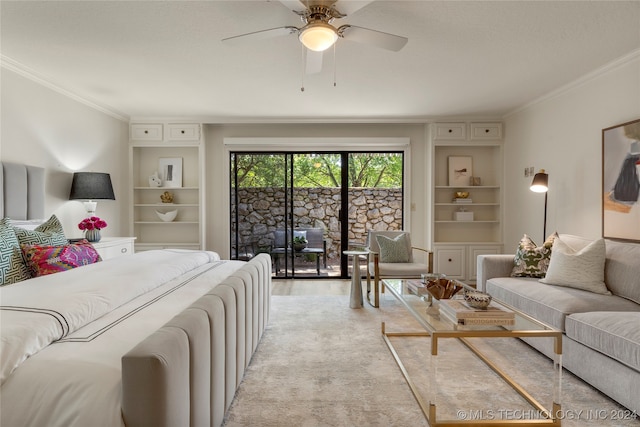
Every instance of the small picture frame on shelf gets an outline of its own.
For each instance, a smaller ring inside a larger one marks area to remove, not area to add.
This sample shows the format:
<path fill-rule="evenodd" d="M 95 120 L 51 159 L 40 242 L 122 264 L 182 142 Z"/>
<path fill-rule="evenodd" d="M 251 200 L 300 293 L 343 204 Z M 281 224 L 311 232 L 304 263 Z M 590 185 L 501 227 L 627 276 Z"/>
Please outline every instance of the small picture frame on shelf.
<path fill-rule="evenodd" d="M 448 186 L 468 186 L 470 182 L 470 178 L 472 175 L 472 156 L 448 156 Z"/>
<path fill-rule="evenodd" d="M 182 187 L 182 174 L 183 158 L 159 158 L 159 176 L 162 183 L 162 187 L 169 187 L 171 188 Z"/>
<path fill-rule="evenodd" d="M 471 178 L 470 176 L 470 185 L 475 186 L 481 186 L 481 178 L 476 176 L 472 176 Z"/>

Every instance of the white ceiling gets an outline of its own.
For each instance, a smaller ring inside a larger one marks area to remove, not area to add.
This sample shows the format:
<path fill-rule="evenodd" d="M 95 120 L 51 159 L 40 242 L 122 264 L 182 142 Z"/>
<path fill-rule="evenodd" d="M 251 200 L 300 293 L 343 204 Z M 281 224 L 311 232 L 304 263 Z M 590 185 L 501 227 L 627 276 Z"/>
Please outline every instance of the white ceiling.
<path fill-rule="evenodd" d="M 227 46 L 220 39 L 244 33 L 287 25 L 302 27 L 299 17 L 277 1 L 1 1 L 1 53 L 6 67 L 26 72 L 106 108 L 126 118 L 145 116 L 164 117 L 177 116 L 208 117 L 217 120 L 269 120 L 392 119 L 472 115 L 491 117 L 501 116 L 640 48 L 640 1 L 375 1 L 335 24 L 351 24 L 409 37 L 409 43 L 398 53 L 341 39 L 337 44 L 335 63 L 337 86 L 333 86 L 334 63 L 331 51 L 325 52 L 323 72 L 304 77 L 304 93 L 300 90 L 302 79 L 301 47 L 295 35 L 256 41 L 242 46 Z"/>

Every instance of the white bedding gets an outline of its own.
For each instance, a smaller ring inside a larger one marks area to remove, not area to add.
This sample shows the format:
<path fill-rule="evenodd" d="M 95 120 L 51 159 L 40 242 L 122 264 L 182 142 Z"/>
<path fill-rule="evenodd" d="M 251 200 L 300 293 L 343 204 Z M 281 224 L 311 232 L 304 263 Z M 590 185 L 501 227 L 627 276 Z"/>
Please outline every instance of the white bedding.
<path fill-rule="evenodd" d="M 0 390 L 0 426 L 123 426 L 121 414 L 121 358 L 126 352 L 244 264 L 239 261 L 219 261 L 216 254 L 209 252 L 162 250 L 141 253 L 128 257 L 122 257 L 69 271 L 23 282 L 0 289 L 2 347 L 0 351 L 3 384 Z M 15 307 L 29 307 L 59 313 L 54 316 L 37 312 L 19 310 Z"/>

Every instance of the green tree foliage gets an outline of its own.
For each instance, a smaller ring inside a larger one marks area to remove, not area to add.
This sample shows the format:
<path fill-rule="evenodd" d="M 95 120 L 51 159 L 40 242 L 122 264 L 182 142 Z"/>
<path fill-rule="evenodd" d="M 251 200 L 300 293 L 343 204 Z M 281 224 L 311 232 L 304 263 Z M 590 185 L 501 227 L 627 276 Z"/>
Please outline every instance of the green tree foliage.
<path fill-rule="evenodd" d="M 349 156 L 349 187 L 362 187 L 397 188 L 402 186 L 402 153 L 354 153 Z M 232 169 L 237 160 L 237 181 L 239 187 L 284 187 L 286 164 L 285 154 L 247 154 L 239 153 L 232 156 Z M 293 158 L 293 165 L 294 187 L 339 187 L 341 182 L 341 156 L 337 154 L 295 154 Z"/>

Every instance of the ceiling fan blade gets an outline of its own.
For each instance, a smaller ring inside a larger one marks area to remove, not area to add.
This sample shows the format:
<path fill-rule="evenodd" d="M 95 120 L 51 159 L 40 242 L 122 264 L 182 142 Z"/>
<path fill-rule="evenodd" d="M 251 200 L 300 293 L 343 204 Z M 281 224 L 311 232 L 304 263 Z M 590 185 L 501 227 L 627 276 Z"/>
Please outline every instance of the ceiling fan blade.
<path fill-rule="evenodd" d="M 325 52 L 319 51 L 313 51 L 309 49 L 305 49 L 306 61 L 305 74 L 315 74 L 321 72 L 322 68 L 323 58 L 323 53 Z"/>
<path fill-rule="evenodd" d="M 333 7 L 343 14 L 348 16 L 354 13 L 358 10 L 373 2 L 375 0 L 279 0 L 283 5 L 294 12 L 299 15 L 311 6 L 321 5 L 328 7 Z"/>
<path fill-rule="evenodd" d="M 292 34 L 296 34 L 300 31 L 297 27 L 289 26 L 284 26 L 286 27 L 281 27 L 258 31 L 244 34 L 222 39 L 222 42 L 229 44 L 236 44 L 265 39 L 288 35 Z"/>
<path fill-rule="evenodd" d="M 373 2 L 375 0 L 367 0 L 369 1 L 361 0 L 338 0 L 333 6 L 340 12 L 348 16 L 354 14 L 355 12 Z"/>
<path fill-rule="evenodd" d="M 304 2 L 297 0 L 279 0 L 283 5 L 292 11 L 299 15 L 302 12 L 307 8 L 306 4 Z"/>
<path fill-rule="evenodd" d="M 405 46 L 408 41 L 408 38 L 388 33 L 351 25 L 344 25 L 338 28 L 338 34 L 342 36 L 347 40 L 361 43 L 374 45 L 381 48 L 393 51 L 399 51 Z"/>

